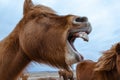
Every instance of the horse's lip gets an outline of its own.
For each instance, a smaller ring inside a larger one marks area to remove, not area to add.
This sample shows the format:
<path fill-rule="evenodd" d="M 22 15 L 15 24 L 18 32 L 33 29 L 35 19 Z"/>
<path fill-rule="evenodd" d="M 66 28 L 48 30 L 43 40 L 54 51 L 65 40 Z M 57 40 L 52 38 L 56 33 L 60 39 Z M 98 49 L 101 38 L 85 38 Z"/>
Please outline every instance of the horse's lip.
<path fill-rule="evenodd" d="M 78 28 L 70 30 L 68 31 L 71 33 L 84 32 L 88 34 L 92 31 L 92 28 L 90 23 L 89 22 L 85 22 L 87 23 L 84 23 L 84 27 L 82 27 L 78 26 Z"/>

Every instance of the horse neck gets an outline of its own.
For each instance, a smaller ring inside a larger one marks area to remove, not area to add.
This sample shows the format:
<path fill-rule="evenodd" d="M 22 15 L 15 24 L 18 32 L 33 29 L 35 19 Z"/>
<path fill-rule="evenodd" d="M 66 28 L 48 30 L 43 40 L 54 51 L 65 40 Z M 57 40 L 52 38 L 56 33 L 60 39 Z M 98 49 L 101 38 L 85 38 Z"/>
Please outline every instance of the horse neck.
<path fill-rule="evenodd" d="M 22 71 L 30 62 L 31 61 L 25 54 L 22 50 L 19 44 L 19 31 L 18 31 L 20 28 L 18 24 L 17 26 L 10 35 L 0 42 L 0 80 L 15 80 L 17 77 Z"/>
<path fill-rule="evenodd" d="M 28 58 L 27 57 L 22 51 L 19 51 L 12 61 L 11 60 L 11 64 L 7 65 L 9 66 L 7 70 L 4 68 L 4 72 L 3 70 L 4 74 L 3 73 L 1 77 L 1 73 L 0 75 L 0 80 L 1 78 L 2 77 L 3 79 L 1 80 L 16 80 L 17 78 L 26 66 L 30 63 L 30 59 Z M 4 76 L 5 77 L 3 77 L 3 76 Z"/>

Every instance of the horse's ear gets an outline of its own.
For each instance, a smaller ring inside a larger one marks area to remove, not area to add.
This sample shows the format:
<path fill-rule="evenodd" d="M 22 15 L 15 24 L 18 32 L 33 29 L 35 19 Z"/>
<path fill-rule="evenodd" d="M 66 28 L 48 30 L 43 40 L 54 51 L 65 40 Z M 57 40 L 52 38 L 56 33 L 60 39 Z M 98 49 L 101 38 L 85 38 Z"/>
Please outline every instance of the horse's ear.
<path fill-rule="evenodd" d="M 120 44 L 119 42 L 116 46 L 116 51 L 119 56 L 120 54 Z"/>
<path fill-rule="evenodd" d="M 24 5 L 23 14 L 25 15 L 34 5 L 31 0 L 25 0 Z"/>

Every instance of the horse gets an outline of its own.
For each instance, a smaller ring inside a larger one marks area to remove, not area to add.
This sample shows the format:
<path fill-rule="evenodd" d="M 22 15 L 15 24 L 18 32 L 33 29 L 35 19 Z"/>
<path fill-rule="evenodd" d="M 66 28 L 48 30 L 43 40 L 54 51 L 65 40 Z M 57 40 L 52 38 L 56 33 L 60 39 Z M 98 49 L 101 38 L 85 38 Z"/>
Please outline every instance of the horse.
<path fill-rule="evenodd" d="M 120 80 L 120 56 L 119 58 L 120 54 L 120 43 L 116 43 L 118 44 L 114 44 L 109 50 L 104 51 L 102 55 L 98 60 L 99 61 L 95 62 L 91 60 L 86 60 L 82 62 L 79 62 L 76 67 L 76 72 L 77 80 Z"/>
<path fill-rule="evenodd" d="M 79 62 L 82 58 L 79 57 L 78 52 L 75 48 L 73 44 L 75 39 L 80 37 L 78 36 L 81 36 L 84 41 L 88 41 L 88 35 L 91 31 L 92 30 L 90 22 L 89 22 L 87 17 L 82 17 L 75 15 L 59 15 L 52 9 L 46 6 L 42 5 L 34 5 L 32 1 L 30 0 L 26 0 L 24 1 L 23 12 L 23 17 L 18 23 L 11 33 L 3 39 L 0 42 L 0 79 L 3 80 L 16 80 L 23 71 L 29 64 L 30 62 L 34 61 L 39 63 L 46 64 L 53 67 L 66 69 L 67 71 L 69 68 L 69 62 L 73 60 L 78 60 Z"/>

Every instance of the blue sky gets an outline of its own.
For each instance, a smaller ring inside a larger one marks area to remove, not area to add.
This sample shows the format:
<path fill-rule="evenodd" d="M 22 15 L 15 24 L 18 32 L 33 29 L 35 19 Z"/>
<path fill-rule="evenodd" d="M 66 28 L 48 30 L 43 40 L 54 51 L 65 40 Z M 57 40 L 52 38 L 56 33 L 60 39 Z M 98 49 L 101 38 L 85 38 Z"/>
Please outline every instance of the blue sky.
<path fill-rule="evenodd" d="M 120 0 L 34 0 L 32 1 L 36 4 L 42 4 L 50 7 L 54 9 L 58 14 L 62 15 L 73 14 L 81 16 L 86 16 L 88 17 L 90 22 L 91 22 L 92 27 L 92 31 L 90 35 L 89 36 L 90 39 L 89 42 L 85 42 L 81 39 L 77 39 L 75 42 L 75 46 L 79 52 L 83 55 L 85 59 L 90 59 L 95 61 L 101 56 L 101 52 L 108 49 L 114 44 L 120 41 L 120 4 Z M 23 4 L 24 0 L 0 0 L 0 40 L 1 40 L 11 32 L 22 17 Z M 30 71 L 45 71 L 56 70 L 56 69 L 48 67 L 48 66 L 42 64 L 40 65 L 37 63 L 32 63 L 27 70 Z"/>

